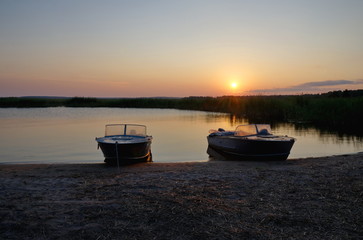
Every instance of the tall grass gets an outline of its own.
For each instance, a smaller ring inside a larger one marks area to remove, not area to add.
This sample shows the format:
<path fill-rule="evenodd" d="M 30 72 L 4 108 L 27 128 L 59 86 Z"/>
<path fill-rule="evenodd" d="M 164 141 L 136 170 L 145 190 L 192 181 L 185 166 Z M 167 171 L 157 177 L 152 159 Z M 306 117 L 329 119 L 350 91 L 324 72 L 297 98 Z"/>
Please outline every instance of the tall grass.
<path fill-rule="evenodd" d="M 282 122 L 286 121 L 293 122 L 306 122 L 338 128 L 343 127 L 350 127 L 354 125 L 360 125 L 363 121 L 363 95 L 351 96 L 332 94 L 329 95 L 312 95 L 290 96 L 235 96 L 211 97 L 195 97 L 163 99 L 158 98 L 110 99 L 88 98 L 79 97 L 63 99 L 39 98 L 0 98 L 0 107 L 16 107 L 20 108 L 29 107 L 53 107 L 57 106 L 74 107 L 107 107 L 130 108 L 165 108 L 197 110 L 230 113 L 240 117 L 244 117 L 253 122 Z"/>

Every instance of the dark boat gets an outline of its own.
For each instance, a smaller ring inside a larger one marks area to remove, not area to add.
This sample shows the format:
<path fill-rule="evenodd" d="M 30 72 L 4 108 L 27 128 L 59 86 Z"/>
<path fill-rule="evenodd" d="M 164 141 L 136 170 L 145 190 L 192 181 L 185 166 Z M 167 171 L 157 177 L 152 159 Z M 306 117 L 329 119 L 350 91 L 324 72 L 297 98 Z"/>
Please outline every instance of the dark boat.
<path fill-rule="evenodd" d="M 146 125 L 130 124 L 108 124 L 105 128 L 105 136 L 103 137 L 96 138 L 98 145 L 101 149 L 105 158 L 105 162 L 112 165 L 121 165 L 134 163 L 152 161 L 151 148 L 152 137 L 147 135 L 146 134 Z"/>
<path fill-rule="evenodd" d="M 296 139 L 288 136 L 277 136 L 272 134 L 271 131 L 270 125 L 266 124 L 250 124 L 248 125 L 238 125 L 235 131 L 226 131 L 222 129 L 216 130 L 211 130 L 209 136 L 207 137 L 208 143 L 208 149 L 207 153 L 212 156 L 214 152 L 227 156 L 227 159 L 236 160 L 285 160 L 288 158 L 291 149 Z"/>

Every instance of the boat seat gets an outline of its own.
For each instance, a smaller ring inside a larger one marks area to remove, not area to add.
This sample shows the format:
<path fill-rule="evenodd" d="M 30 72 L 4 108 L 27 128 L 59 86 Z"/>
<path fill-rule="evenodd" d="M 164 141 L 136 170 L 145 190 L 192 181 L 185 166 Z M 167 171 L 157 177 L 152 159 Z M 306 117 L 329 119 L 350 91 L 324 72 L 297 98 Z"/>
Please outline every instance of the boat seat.
<path fill-rule="evenodd" d="M 258 135 L 271 135 L 271 133 L 268 133 L 270 132 L 266 129 L 261 129 L 258 133 Z"/>

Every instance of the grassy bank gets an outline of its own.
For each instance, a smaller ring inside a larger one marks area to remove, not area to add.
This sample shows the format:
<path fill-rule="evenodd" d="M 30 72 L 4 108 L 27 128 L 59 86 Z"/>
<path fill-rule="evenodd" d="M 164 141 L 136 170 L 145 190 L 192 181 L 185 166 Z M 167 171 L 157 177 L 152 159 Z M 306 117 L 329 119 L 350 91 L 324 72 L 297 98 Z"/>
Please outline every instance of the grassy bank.
<path fill-rule="evenodd" d="M 253 122 L 259 122 L 263 121 L 272 122 L 306 122 L 325 127 L 342 128 L 350 128 L 363 122 L 363 90 L 356 91 L 332 92 L 327 94 L 317 95 L 281 96 L 234 96 L 212 97 L 163 98 L 127 98 L 111 99 L 89 98 L 78 97 L 72 98 L 0 98 L 0 107 L 18 107 L 22 108 L 33 107 L 54 107 L 58 106 L 73 107 L 107 107 L 130 108 L 166 108 L 190 110 L 197 110 L 229 113 L 246 118 Z"/>

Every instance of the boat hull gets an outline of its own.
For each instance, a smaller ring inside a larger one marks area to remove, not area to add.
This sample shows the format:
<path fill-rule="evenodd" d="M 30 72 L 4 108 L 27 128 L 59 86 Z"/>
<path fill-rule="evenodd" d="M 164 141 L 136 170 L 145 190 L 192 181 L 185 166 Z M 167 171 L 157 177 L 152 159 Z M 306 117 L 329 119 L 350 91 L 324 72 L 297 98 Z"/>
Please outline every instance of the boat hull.
<path fill-rule="evenodd" d="M 152 161 L 151 148 L 151 141 L 147 141 L 143 142 L 122 144 L 98 142 L 98 144 L 102 151 L 105 158 L 104 160 L 107 164 L 114 165 L 120 164 L 121 165 L 129 164 L 133 163 L 142 162 Z M 118 159 L 118 164 L 117 162 Z"/>
<path fill-rule="evenodd" d="M 295 138 L 283 137 L 274 139 L 270 138 L 262 139 L 264 138 L 253 138 L 233 136 L 208 136 L 208 147 L 231 160 L 246 160 L 273 161 L 277 161 L 286 160 L 295 141 Z M 209 149 L 208 154 L 213 156 L 213 155 Z"/>

